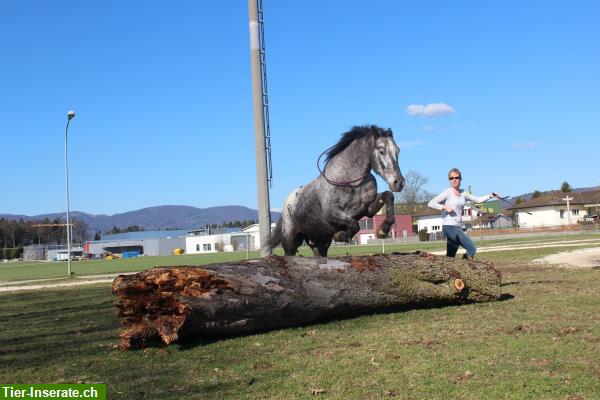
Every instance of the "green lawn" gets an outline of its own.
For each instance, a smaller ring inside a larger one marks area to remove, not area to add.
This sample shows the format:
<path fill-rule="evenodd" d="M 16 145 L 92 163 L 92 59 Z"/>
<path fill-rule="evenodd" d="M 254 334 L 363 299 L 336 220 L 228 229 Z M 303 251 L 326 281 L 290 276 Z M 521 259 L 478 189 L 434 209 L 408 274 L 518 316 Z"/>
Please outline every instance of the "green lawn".
<path fill-rule="evenodd" d="M 533 249 L 507 252 L 481 253 L 480 260 L 494 260 L 503 274 L 504 301 L 372 315 L 253 335 L 136 351 L 121 351 L 118 347 L 119 322 L 109 284 L 66 289 L 0 294 L 0 383 L 106 382 L 109 399 L 282 399 L 297 398 L 356 399 L 597 399 L 600 392 L 600 289 L 600 269 L 571 270 L 529 265 L 529 261 L 552 249 Z"/>
<path fill-rule="evenodd" d="M 72 262 L 72 270 L 74 274 L 80 276 L 122 272 L 138 271 L 159 266 L 194 265 L 201 265 L 213 263 L 247 259 L 247 252 L 231 252 L 229 253 L 215 253 L 196 255 L 163 256 L 151 257 L 141 257 L 126 259 L 78 261 Z M 0 264 L 0 280 L 8 281 L 65 277 L 67 273 L 67 262 L 17 262 Z M 375 252 L 381 252 L 381 246 L 338 246 L 331 248 L 330 255 L 363 254 L 371 254 Z M 386 246 L 386 251 L 405 251 L 441 249 L 445 246 L 442 242 Z M 312 251 L 307 247 L 300 247 L 300 254 L 306 256 L 312 255 Z M 256 258 L 260 256 L 260 251 L 252 251 L 249 258 Z M 275 254 L 283 255 L 282 248 L 277 248 Z"/>
<path fill-rule="evenodd" d="M 72 262 L 72 271 L 78 276 L 137 271 L 159 266 L 198 265 L 247 259 L 247 252 L 232 252 L 230 253 L 216 253 L 197 255 L 189 255 L 150 257 L 142 257 L 127 259 L 80 261 Z M 15 262 L 15 263 L 0 263 L 0 281 L 10 281 L 66 277 L 67 273 L 67 267 L 66 262 Z M 518 245 L 532 245 L 542 242 L 553 242 L 558 245 L 565 240 L 591 239 L 600 240 L 600 234 L 584 234 L 560 236 L 545 236 L 504 239 L 487 239 L 481 240 L 475 231 L 471 231 L 471 235 L 478 247 L 513 244 Z M 389 245 L 385 245 L 385 252 L 411 252 L 417 250 L 430 251 L 445 250 L 445 242 L 437 241 Z M 383 250 L 381 245 L 332 246 L 328 255 L 335 256 L 350 254 L 368 254 L 379 253 Z M 306 246 L 300 248 L 300 254 L 306 256 L 312 256 L 311 250 Z M 256 258 L 260 255 L 258 251 L 252 251 L 249 258 Z M 280 247 L 275 250 L 275 254 L 284 255 Z"/>

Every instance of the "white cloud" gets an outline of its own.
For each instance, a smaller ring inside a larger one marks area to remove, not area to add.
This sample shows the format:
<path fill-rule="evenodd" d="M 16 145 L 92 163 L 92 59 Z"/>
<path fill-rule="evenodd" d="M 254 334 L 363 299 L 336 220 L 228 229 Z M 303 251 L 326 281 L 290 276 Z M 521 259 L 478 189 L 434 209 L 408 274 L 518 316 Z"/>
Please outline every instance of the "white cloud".
<path fill-rule="evenodd" d="M 535 141 L 536 142 L 519 142 L 513 143 L 512 147 L 518 150 L 524 150 L 531 149 L 535 148 L 539 146 L 539 142 Z"/>
<path fill-rule="evenodd" d="M 457 112 L 452 107 L 444 103 L 432 103 L 424 105 L 415 104 L 411 104 L 406 108 L 406 112 L 411 116 L 420 116 L 431 117 L 445 115 L 450 114 L 454 114 Z"/>
<path fill-rule="evenodd" d="M 427 125 L 425 126 L 424 126 L 423 130 L 424 128 L 424 130 L 429 132 L 434 130 L 435 129 L 433 125 Z"/>

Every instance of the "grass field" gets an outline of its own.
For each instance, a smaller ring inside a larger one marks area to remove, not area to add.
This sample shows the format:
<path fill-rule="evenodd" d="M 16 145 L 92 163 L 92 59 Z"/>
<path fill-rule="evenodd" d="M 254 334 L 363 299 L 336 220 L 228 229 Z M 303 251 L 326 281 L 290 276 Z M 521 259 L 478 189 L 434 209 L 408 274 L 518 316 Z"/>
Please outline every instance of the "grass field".
<path fill-rule="evenodd" d="M 262 334 L 127 352 L 118 349 L 119 322 L 109 284 L 58 290 L 6 293 L 0 295 L 0 383 L 106 382 L 109 399 L 277 399 L 300 398 L 345 399 L 598 399 L 600 391 L 600 269 L 569 270 L 529 264 L 529 260 L 560 250 L 560 244 L 557 240 L 557 248 L 550 248 L 481 253 L 478 259 L 494 261 L 503 274 L 504 301 L 373 315 L 269 332 Z M 190 256 L 174 258 L 184 264 L 205 263 Z"/>
<path fill-rule="evenodd" d="M 142 257 L 126 259 L 78 261 L 72 263 L 72 270 L 76 276 L 80 276 L 139 271 L 159 266 L 198 265 L 247 259 L 247 252 L 231 252 L 229 253 L 215 253 L 196 255 L 188 255 L 153 257 Z M 0 281 L 11 281 L 65 277 L 67 273 L 67 266 L 65 262 L 17 262 L 0 264 Z M 482 240 L 475 234 L 473 238 L 478 247 L 482 249 L 491 246 L 511 244 L 512 245 L 534 245 L 541 242 L 552 242 L 558 245 L 564 241 L 600 239 L 600 234 L 589 234 L 562 236 L 547 236 L 504 239 L 488 239 Z M 385 246 L 385 252 L 411 252 L 417 250 L 430 251 L 445 250 L 445 242 L 437 241 L 389 245 Z M 333 246 L 329 252 L 330 257 L 349 254 L 368 254 L 379 253 L 383 250 L 381 245 L 364 245 L 360 246 Z M 300 254 L 311 257 L 312 253 L 308 247 L 300 247 Z M 253 251 L 249 253 L 250 258 L 256 258 L 260 255 L 258 251 Z M 275 254 L 283 255 L 281 248 L 277 248 Z M 562 250 L 558 248 L 549 252 Z"/>

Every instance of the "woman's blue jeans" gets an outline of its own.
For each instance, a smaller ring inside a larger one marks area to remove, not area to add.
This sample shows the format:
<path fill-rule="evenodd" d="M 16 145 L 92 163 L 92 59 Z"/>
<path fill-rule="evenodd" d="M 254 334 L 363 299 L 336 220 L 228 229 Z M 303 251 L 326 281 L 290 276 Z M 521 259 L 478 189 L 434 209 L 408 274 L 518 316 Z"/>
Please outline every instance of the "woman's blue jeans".
<path fill-rule="evenodd" d="M 476 251 L 475 245 L 472 241 L 460 227 L 451 225 L 442 225 L 442 231 L 447 239 L 447 257 L 455 257 L 459 246 L 462 246 L 466 251 L 469 256 L 472 257 L 475 255 Z"/>

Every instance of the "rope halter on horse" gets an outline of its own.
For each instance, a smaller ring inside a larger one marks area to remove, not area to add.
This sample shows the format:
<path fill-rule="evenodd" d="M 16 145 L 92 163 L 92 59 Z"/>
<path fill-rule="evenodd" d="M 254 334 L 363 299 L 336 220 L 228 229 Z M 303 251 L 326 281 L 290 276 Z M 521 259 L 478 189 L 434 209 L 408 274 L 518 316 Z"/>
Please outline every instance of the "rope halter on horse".
<path fill-rule="evenodd" d="M 337 186 L 352 186 L 352 184 L 363 180 L 370 172 L 370 168 L 360 177 L 356 179 L 345 181 L 334 181 L 326 177 L 324 170 L 321 170 L 320 163 L 321 158 L 330 150 L 335 147 L 335 145 L 325 150 L 318 158 L 317 161 L 317 167 L 320 174 L 329 184 Z"/>

